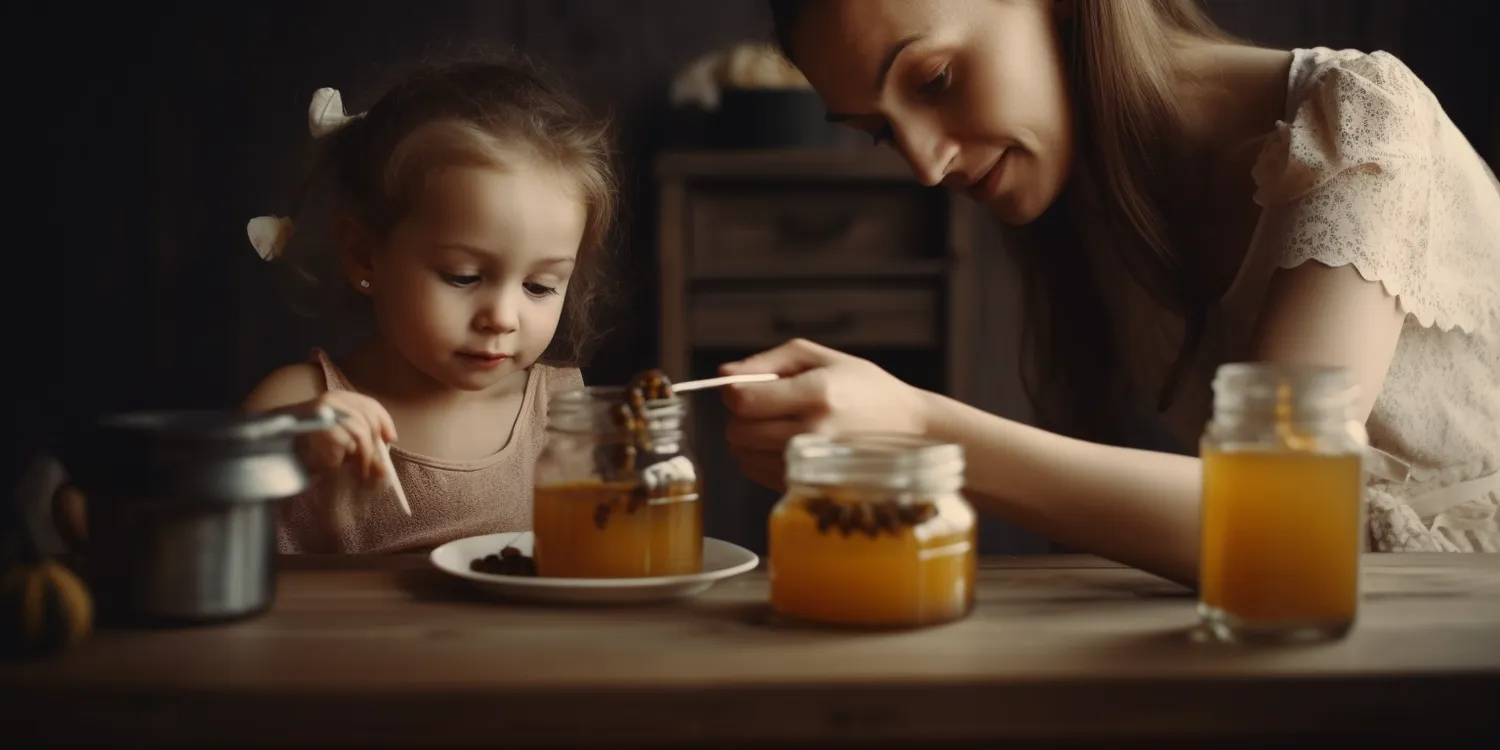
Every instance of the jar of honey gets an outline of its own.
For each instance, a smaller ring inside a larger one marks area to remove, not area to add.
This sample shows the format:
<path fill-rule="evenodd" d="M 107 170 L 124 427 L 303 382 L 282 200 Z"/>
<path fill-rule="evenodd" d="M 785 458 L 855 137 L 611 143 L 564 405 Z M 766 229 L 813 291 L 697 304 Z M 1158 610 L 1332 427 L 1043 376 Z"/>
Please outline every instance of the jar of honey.
<path fill-rule="evenodd" d="M 1360 597 L 1360 564 L 1365 538 L 1362 458 L 1368 441 L 1364 425 L 1350 416 L 1358 390 L 1347 369 L 1232 362 L 1219 368 L 1214 383 L 1214 410 L 1201 441 L 1202 472 L 1201 539 L 1199 614 L 1206 631 L 1219 640 L 1319 640 L 1344 636 L 1354 624 Z"/>
<path fill-rule="evenodd" d="M 685 433 L 688 402 L 671 396 L 644 399 L 630 388 L 592 387 L 553 395 L 550 405 L 547 438 L 536 467 L 533 512 L 533 557 L 540 577 L 613 578 L 672 576 L 700 573 L 702 562 L 702 521 L 697 467 Z"/>
<path fill-rule="evenodd" d="M 769 568 L 771 605 L 778 615 L 797 620 L 847 626 L 904 627 L 943 623 L 964 617 L 973 609 L 976 572 L 976 515 L 961 493 L 965 476 L 962 446 L 900 435 L 850 434 L 835 437 L 807 434 L 794 438 L 785 449 L 787 492 L 774 508 L 769 521 Z"/>

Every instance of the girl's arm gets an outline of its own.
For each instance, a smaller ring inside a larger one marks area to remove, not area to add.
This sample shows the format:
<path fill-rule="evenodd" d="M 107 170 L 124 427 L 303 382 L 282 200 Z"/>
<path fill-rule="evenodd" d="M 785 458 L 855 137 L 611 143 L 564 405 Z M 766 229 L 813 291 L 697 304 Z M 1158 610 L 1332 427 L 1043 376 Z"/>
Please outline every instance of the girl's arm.
<path fill-rule="evenodd" d="M 869 363 L 807 342 L 793 342 L 726 368 L 730 372 L 774 371 L 788 377 L 769 383 L 730 387 L 724 395 L 734 415 L 727 434 L 748 474 L 773 483 L 784 442 L 798 432 L 861 429 L 916 431 L 966 446 L 968 489 L 980 508 L 1058 541 L 1189 585 L 1197 579 L 1201 464 L 1196 458 L 1100 445 L 1067 438 L 992 415 L 948 398 L 906 386 Z M 1365 420 L 1381 385 L 1403 326 L 1404 314 L 1379 283 L 1365 281 L 1353 267 L 1332 268 L 1309 263 L 1273 276 L 1256 334 L 1255 360 L 1347 366 L 1357 378 L 1363 395 L 1354 418 Z"/>

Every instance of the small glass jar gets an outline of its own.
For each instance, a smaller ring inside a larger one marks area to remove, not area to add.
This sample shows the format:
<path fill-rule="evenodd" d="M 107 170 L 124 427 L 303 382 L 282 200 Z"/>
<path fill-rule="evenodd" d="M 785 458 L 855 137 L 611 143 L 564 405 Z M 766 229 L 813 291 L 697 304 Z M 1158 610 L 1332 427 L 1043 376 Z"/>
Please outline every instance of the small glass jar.
<path fill-rule="evenodd" d="M 1324 640 L 1346 635 L 1355 623 L 1360 595 L 1360 566 L 1365 537 L 1363 456 L 1368 441 L 1364 425 L 1350 416 L 1358 389 L 1347 369 L 1231 362 L 1218 368 L 1214 384 L 1214 412 L 1201 440 L 1202 482 L 1199 616 L 1208 633 L 1219 640 L 1248 641 Z"/>
<path fill-rule="evenodd" d="M 613 578 L 675 576 L 702 572 L 702 522 L 698 471 L 685 434 L 688 402 L 674 398 L 644 402 L 641 427 L 632 430 L 617 416 L 627 402 L 626 388 L 591 387 L 552 396 L 546 441 L 535 468 L 533 514 L 533 557 L 540 577 Z"/>
<path fill-rule="evenodd" d="M 834 437 L 806 434 L 795 437 L 785 449 L 787 492 L 773 510 L 769 522 L 769 567 L 771 604 L 776 614 L 792 619 L 846 626 L 905 627 L 943 623 L 964 617 L 973 609 L 976 572 L 976 514 L 962 495 L 964 460 L 962 446 L 899 435 L 856 433 Z"/>

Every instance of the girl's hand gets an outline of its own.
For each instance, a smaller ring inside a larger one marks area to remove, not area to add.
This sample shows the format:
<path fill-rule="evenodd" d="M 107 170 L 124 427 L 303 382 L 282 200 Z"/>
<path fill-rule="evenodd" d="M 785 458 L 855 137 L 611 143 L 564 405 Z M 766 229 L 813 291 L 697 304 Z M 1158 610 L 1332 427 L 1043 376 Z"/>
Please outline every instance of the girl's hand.
<path fill-rule="evenodd" d="M 331 390 L 310 401 L 289 408 L 299 413 L 313 413 L 321 406 L 328 406 L 340 415 L 338 423 L 327 429 L 298 436 L 297 444 L 299 455 L 309 470 L 315 474 L 337 469 L 347 462 L 352 464 L 357 476 L 365 481 L 380 476 L 385 472 L 380 443 L 392 443 L 397 438 L 393 420 L 381 404 L 372 398 L 352 391 Z"/>
<path fill-rule="evenodd" d="M 904 383 L 871 362 L 799 338 L 736 363 L 721 366 L 723 374 L 780 374 L 780 381 L 726 386 L 723 396 L 731 414 L 725 435 L 745 475 L 768 487 L 779 488 L 784 484 L 783 451 L 790 438 L 803 433 L 833 434 L 854 431 L 876 431 L 923 435 L 926 430 L 926 399 L 922 391 Z"/>

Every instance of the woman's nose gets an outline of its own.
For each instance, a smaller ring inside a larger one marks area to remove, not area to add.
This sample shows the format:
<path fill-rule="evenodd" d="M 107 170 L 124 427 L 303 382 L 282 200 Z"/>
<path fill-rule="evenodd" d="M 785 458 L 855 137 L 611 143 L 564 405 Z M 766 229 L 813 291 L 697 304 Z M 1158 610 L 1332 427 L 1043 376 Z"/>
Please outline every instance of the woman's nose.
<path fill-rule="evenodd" d="M 917 179 L 926 186 L 935 186 L 942 182 L 958 154 L 959 144 L 945 133 L 938 123 L 929 121 L 925 118 L 913 118 L 899 125 L 892 123 L 892 128 L 898 148 L 911 166 Z"/>

